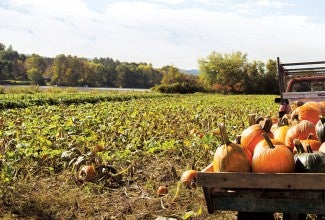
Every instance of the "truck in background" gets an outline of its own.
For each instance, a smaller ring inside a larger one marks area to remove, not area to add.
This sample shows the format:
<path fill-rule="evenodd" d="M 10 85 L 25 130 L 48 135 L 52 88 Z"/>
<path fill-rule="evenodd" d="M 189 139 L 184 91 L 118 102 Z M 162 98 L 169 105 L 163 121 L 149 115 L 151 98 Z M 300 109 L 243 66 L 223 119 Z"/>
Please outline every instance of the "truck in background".
<path fill-rule="evenodd" d="M 306 62 L 286 63 L 281 63 L 279 57 L 277 57 L 277 68 L 279 80 L 279 85 L 280 97 L 275 100 L 277 102 L 281 104 L 279 108 L 279 117 L 289 113 L 291 109 L 290 108 L 290 104 L 294 103 L 298 103 L 300 105 L 308 101 L 325 101 L 325 61 Z"/>

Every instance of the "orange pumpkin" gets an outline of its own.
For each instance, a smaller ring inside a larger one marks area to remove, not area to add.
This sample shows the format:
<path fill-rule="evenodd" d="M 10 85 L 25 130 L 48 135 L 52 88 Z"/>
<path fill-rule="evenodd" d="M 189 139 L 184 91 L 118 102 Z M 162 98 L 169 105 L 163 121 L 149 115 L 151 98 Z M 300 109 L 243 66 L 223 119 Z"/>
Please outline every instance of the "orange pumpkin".
<path fill-rule="evenodd" d="M 90 165 L 86 165 L 82 167 L 79 173 L 79 180 L 84 181 L 90 181 L 94 180 L 97 175 L 97 173 L 94 166 Z"/>
<path fill-rule="evenodd" d="M 253 156 L 252 163 L 252 168 L 253 172 L 272 173 L 290 173 L 294 171 L 295 167 L 294 157 L 292 152 L 281 142 L 274 139 L 270 139 L 265 133 L 264 135 L 265 140 L 261 141 L 256 145 Z"/>
<path fill-rule="evenodd" d="M 168 194 L 168 187 L 164 185 L 162 185 L 158 187 L 157 191 L 157 195 L 159 196 L 163 196 Z"/>
<path fill-rule="evenodd" d="M 247 148 L 242 148 L 250 164 L 252 163 L 252 161 L 253 153 Z"/>
<path fill-rule="evenodd" d="M 275 130 L 279 127 L 278 123 L 274 123 L 273 125 L 272 123 L 272 126 L 270 130 L 274 135 L 274 130 Z"/>
<path fill-rule="evenodd" d="M 323 102 L 319 102 L 320 109 L 321 111 L 321 115 L 325 117 L 325 101 L 321 101 Z"/>
<path fill-rule="evenodd" d="M 294 148 L 294 139 L 297 139 L 302 140 L 307 139 L 310 134 L 312 133 L 313 135 L 313 139 L 317 139 L 315 132 L 315 125 L 311 122 L 307 120 L 302 120 L 297 124 L 290 127 L 289 128 L 287 131 L 286 137 L 285 140 L 285 144 L 289 149 L 293 150 Z"/>
<path fill-rule="evenodd" d="M 225 127 L 222 123 L 220 126 L 220 132 L 223 144 L 216 149 L 213 159 L 213 168 L 214 172 L 250 172 L 251 170 L 250 164 L 248 159 L 243 149 L 240 145 L 230 142 L 226 133 L 226 131 Z"/>
<path fill-rule="evenodd" d="M 248 148 L 252 154 L 254 151 L 254 149 L 256 145 L 259 141 L 263 140 L 263 135 L 264 131 L 260 125 L 258 124 L 253 124 L 242 131 L 241 136 L 241 146 L 244 148 Z"/>
<path fill-rule="evenodd" d="M 315 140 L 315 136 L 314 138 L 312 134 L 310 134 L 307 139 L 301 140 L 300 141 L 305 151 L 307 152 L 307 146 L 310 146 L 311 150 L 314 151 L 318 151 L 321 145 L 321 142 L 319 140 Z"/>
<path fill-rule="evenodd" d="M 190 183 L 194 182 L 198 172 L 197 170 L 190 169 L 185 171 L 184 171 L 181 176 L 180 179 L 181 182 L 185 184 L 192 184 Z M 213 172 L 213 163 L 210 163 L 208 166 L 201 170 L 201 172 Z"/>
<path fill-rule="evenodd" d="M 287 113 L 286 115 L 282 116 L 284 117 L 278 118 L 278 119 L 277 121 L 273 123 L 272 121 L 272 124 L 271 131 L 272 131 L 278 127 L 281 126 L 285 125 L 289 125 L 289 121 Z"/>
<path fill-rule="evenodd" d="M 305 104 L 303 105 L 298 107 L 292 112 L 291 117 L 292 120 L 297 119 L 300 121 L 305 120 L 307 120 L 311 122 L 315 125 L 318 121 L 319 120 L 319 116 L 321 113 L 320 108 L 317 108 L 311 105 L 305 105 Z"/>
<path fill-rule="evenodd" d="M 251 165 L 252 160 L 252 156 L 253 156 L 252 152 L 247 148 L 246 147 L 244 148 L 241 146 L 245 153 L 248 160 L 249 160 L 249 161 Z M 236 140 L 235 138 L 234 143 L 239 144 L 237 145 L 241 145 L 241 137 L 240 135 L 236 135 Z"/>
<path fill-rule="evenodd" d="M 287 132 L 289 128 L 289 126 L 287 125 L 283 125 L 285 126 L 281 126 L 276 129 L 273 131 L 274 139 L 276 139 L 284 143 L 285 143 L 285 140 Z"/>
<path fill-rule="evenodd" d="M 208 166 L 201 170 L 201 172 L 213 172 L 213 163 L 210 163 Z"/>
<path fill-rule="evenodd" d="M 280 123 L 279 122 L 279 118 L 275 117 L 271 117 L 271 119 L 272 125 Z"/>
<path fill-rule="evenodd" d="M 186 184 L 190 184 L 193 180 L 194 181 L 197 175 L 198 171 L 194 170 L 187 170 L 183 172 L 180 179 L 182 183 Z"/>
<path fill-rule="evenodd" d="M 271 139 L 268 135 L 268 137 L 271 141 L 273 145 L 285 145 L 284 142 L 281 141 L 277 139 Z M 267 140 L 263 137 L 264 139 L 260 141 L 257 145 L 257 146 L 260 145 L 267 146 Z"/>
<path fill-rule="evenodd" d="M 308 106 L 313 107 L 319 110 L 321 109 L 320 103 L 315 101 L 309 101 L 305 103 L 304 102 L 303 106 Z"/>

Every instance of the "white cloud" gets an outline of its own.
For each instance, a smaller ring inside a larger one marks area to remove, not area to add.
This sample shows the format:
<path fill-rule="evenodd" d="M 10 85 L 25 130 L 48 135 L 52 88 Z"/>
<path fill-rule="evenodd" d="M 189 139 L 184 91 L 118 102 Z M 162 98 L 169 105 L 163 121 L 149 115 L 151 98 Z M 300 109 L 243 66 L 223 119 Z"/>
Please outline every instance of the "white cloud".
<path fill-rule="evenodd" d="M 151 0 L 152 2 L 161 3 L 166 4 L 164 3 L 171 4 L 178 4 L 186 2 L 186 0 Z"/>
<path fill-rule="evenodd" d="M 200 7 L 191 4 L 184 0 L 172 1 L 168 0 L 134 1 L 105 1 L 102 10 L 96 12 L 89 9 L 83 0 L 59 0 L 55 1 L 45 0 L 10 0 L 7 7 L 0 8 L 0 41 L 6 45 L 12 45 L 18 52 L 33 53 L 52 57 L 63 53 L 86 57 L 109 57 L 123 61 L 133 62 L 151 62 L 156 67 L 173 64 L 181 68 L 197 68 L 197 59 L 208 56 L 212 51 L 227 53 L 238 50 L 248 54 L 248 58 L 260 60 L 274 59 L 278 56 L 292 59 L 305 57 L 307 59 L 322 55 L 325 48 L 324 38 L 325 32 L 324 24 L 312 24 L 309 17 L 286 14 L 270 13 L 254 15 L 254 10 L 265 8 L 282 8 L 288 6 L 281 1 L 262 0 L 258 1 L 245 1 L 245 8 L 241 2 L 231 5 L 229 1 L 195 0 L 196 3 L 201 2 Z M 187 8 L 167 7 L 167 4 L 177 3 L 181 4 L 187 2 Z M 224 4 L 227 10 L 221 10 Z M 207 8 L 203 5 L 212 6 Z"/>
<path fill-rule="evenodd" d="M 268 7 L 283 8 L 289 5 L 288 3 L 282 1 L 268 0 L 254 0 L 256 1 L 255 5 L 264 7 Z M 254 6 L 254 3 L 253 4 Z"/>

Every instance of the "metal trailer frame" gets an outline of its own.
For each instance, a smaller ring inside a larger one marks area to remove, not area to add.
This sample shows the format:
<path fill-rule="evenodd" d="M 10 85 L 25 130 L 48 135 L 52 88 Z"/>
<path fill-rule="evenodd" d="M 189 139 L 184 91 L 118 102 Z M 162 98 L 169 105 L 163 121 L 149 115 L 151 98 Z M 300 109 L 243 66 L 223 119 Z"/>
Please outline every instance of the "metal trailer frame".
<path fill-rule="evenodd" d="M 283 99 L 283 94 L 287 89 L 287 85 L 290 79 L 295 78 L 304 77 L 308 77 L 325 76 L 325 61 L 304 62 L 286 63 L 281 63 L 279 57 L 277 57 L 277 69 L 279 80 L 279 87 L 281 99 L 281 103 Z"/>

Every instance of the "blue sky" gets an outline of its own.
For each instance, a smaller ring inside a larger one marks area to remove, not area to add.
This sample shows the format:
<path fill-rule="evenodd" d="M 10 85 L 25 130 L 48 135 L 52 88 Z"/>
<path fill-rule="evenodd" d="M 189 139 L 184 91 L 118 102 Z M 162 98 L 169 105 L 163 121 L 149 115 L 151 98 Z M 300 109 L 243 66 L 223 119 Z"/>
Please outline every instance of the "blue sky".
<path fill-rule="evenodd" d="M 278 56 L 285 62 L 325 60 L 325 6 L 325 1 L 321 0 L 140 0 L 13 0 L 0 0 L 0 42 L 7 46 L 12 45 L 14 49 L 21 53 L 29 54 L 34 53 L 44 56 L 54 57 L 60 54 L 73 55 L 90 58 L 99 57 L 109 57 L 120 61 L 152 63 L 157 68 L 167 65 L 173 65 L 182 69 L 198 69 L 197 59 L 206 57 L 213 51 L 224 53 L 230 53 L 234 51 L 240 51 L 247 54 L 249 61 L 257 60 L 265 62 L 269 59 L 274 59 Z"/>

